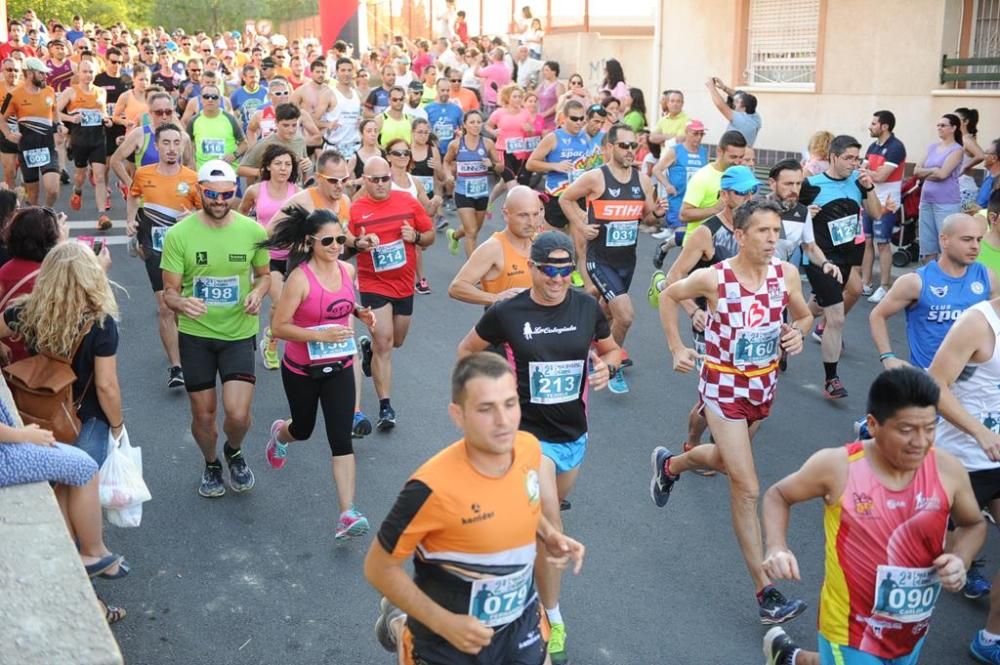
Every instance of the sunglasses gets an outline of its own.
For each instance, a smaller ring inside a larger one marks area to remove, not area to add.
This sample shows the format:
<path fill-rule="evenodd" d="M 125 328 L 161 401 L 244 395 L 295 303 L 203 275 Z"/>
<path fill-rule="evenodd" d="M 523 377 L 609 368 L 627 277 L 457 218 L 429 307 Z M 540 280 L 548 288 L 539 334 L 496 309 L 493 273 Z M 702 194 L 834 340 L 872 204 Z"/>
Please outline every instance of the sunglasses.
<path fill-rule="evenodd" d="M 449 79 L 449 82 L 452 83 L 461 83 L 461 79 Z"/>
<path fill-rule="evenodd" d="M 411 156 L 411 151 L 407 150 L 392 150 L 388 152 L 389 155 L 397 157 L 407 157 Z"/>
<path fill-rule="evenodd" d="M 274 96 L 279 96 L 281 97 L 288 96 L 291 94 L 287 91 L 282 92 L 274 91 L 271 94 Z"/>
<path fill-rule="evenodd" d="M 6 72 L 19 72 L 20 70 L 16 68 L 4 68 L 3 71 Z"/>
<path fill-rule="evenodd" d="M 570 85 L 573 86 L 583 86 L 583 82 L 581 81 L 570 81 Z"/>
<path fill-rule="evenodd" d="M 319 238 L 313 235 L 313 240 L 319 242 L 323 247 L 328 247 L 334 244 L 343 245 L 346 243 L 346 235 L 340 235 L 336 236 L 326 236 Z"/>
<path fill-rule="evenodd" d="M 236 191 L 234 190 L 224 192 L 220 192 L 206 189 L 207 190 L 203 190 L 203 194 L 208 200 L 215 201 L 228 201 L 232 199 L 236 196 Z"/>
<path fill-rule="evenodd" d="M 586 119 L 584 116 L 567 116 L 567 119 L 572 122 L 578 122 L 576 123 L 582 122 Z"/>
<path fill-rule="evenodd" d="M 151 110 L 150 113 L 155 116 L 160 117 L 170 116 L 174 113 L 173 109 L 160 109 L 156 110 Z"/>
<path fill-rule="evenodd" d="M 752 195 L 757 193 L 759 187 L 755 186 L 745 190 L 732 190 L 735 194 L 742 196 L 747 196 Z"/>
<path fill-rule="evenodd" d="M 220 99 L 220 95 L 216 94 L 204 94 L 200 96 L 205 100 L 208 101 L 217 101 Z"/>
<path fill-rule="evenodd" d="M 405 98 L 401 97 L 393 97 L 389 99 L 392 102 L 403 102 Z"/>
<path fill-rule="evenodd" d="M 191 74 L 198 73 L 202 73 L 203 71 L 203 69 L 199 68 L 196 69 L 194 68 L 190 69 L 189 68 L 189 73 L 193 73 Z"/>
<path fill-rule="evenodd" d="M 535 267 L 548 277 L 551 278 L 559 277 L 566 278 L 570 276 L 575 269 L 573 264 L 558 265 L 540 264 L 535 264 Z"/>
<path fill-rule="evenodd" d="M 615 144 L 619 149 L 626 150 L 636 150 L 638 147 L 638 142 L 618 142 Z"/>
<path fill-rule="evenodd" d="M 367 176 L 366 174 L 365 178 L 370 182 L 378 184 L 385 184 L 390 182 L 391 176 L 387 175 L 383 176 Z"/>
<path fill-rule="evenodd" d="M 122 64 L 123 62 L 124 61 L 120 59 L 118 60 L 113 60 L 109 59 L 108 62 L 110 64 Z"/>
<path fill-rule="evenodd" d="M 333 176 L 329 176 L 319 173 L 315 174 L 326 182 L 334 184 L 345 185 L 349 183 L 352 177 L 347 176 L 340 178 Z"/>

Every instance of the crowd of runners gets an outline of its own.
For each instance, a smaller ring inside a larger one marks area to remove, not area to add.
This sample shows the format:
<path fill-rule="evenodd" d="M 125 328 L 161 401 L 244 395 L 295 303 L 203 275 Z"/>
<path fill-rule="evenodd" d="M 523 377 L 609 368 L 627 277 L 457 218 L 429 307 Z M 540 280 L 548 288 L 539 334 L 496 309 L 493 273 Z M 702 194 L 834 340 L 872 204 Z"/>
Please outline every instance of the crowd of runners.
<path fill-rule="evenodd" d="M 612 58 L 595 90 L 562 63 L 542 60 L 542 44 L 469 37 L 453 1 L 445 4 L 445 36 L 433 42 L 397 38 L 363 54 L 341 41 L 324 51 L 316 40 L 96 26 L 82 19 L 44 24 L 32 12 L 9 24 L 10 40 L 1 46 L 0 167 L 27 207 L 55 204 L 62 184 L 72 186 L 71 208 L 93 205 L 98 233 L 111 228 L 111 199 L 124 197 L 130 254 L 144 262 L 158 313 L 167 389 L 188 392 L 192 435 L 204 459 L 193 485 L 207 499 L 251 491 L 257 480 L 244 446 L 252 429 L 257 367 L 279 371 L 289 410 L 252 454 L 277 471 L 313 433 L 321 410 L 339 508 L 333 539 L 361 538 L 373 527 L 357 495 L 354 440 L 401 426 L 393 406 L 393 356 L 405 344 L 420 295 L 430 293 L 425 250 L 438 240 L 466 256 L 446 290 L 455 301 L 483 306 L 474 328 L 457 332 L 449 414 L 463 435 L 412 473 L 369 547 L 363 571 L 382 597 L 375 635 L 403 663 L 567 664 L 572 644 L 559 600 L 563 570 L 581 571 L 585 550 L 560 520 L 586 455 L 590 391 L 629 392 L 627 336 L 637 319 L 660 320 L 674 371 L 699 373 L 687 424 L 660 423 L 651 439 L 683 438 L 681 447 L 656 447 L 651 454 L 650 499 L 664 510 L 685 473 L 724 474 L 729 484 L 732 524 L 767 631 L 763 652 L 771 664 L 916 664 L 940 589 L 982 598 L 992 586 L 978 558 L 990 521 L 1000 520 L 1000 195 L 993 192 L 1000 140 L 979 148 L 972 108 L 941 117 L 936 141 L 912 173 L 924 185 L 919 213 L 920 269 L 890 279 L 907 158 L 890 110 L 872 112 L 868 147 L 853 136 L 817 136 L 804 158 L 759 165 L 752 150 L 762 123 L 755 97 L 711 78 L 706 84 L 720 117 L 690 118 L 680 90 L 665 90 L 653 109 Z M 801 468 L 762 493 L 750 443 L 771 410 L 781 374 L 811 336 L 821 343 L 823 394 L 832 401 L 848 396 L 838 372 L 846 318 L 863 293 L 875 304 L 868 325 L 883 371 L 873 378 L 854 442 L 804 458 Z M 819 613 L 819 653 L 797 647 L 809 631 L 778 628 L 807 609 L 775 586 L 800 574 L 786 531 L 792 504 L 823 500 L 826 561 Z M 647 309 L 631 298 L 640 232 L 658 239 Z M 968 647 L 980 662 L 1000 663 L 1000 599 Z M 50 251 L 2 299 L 51 284 L 57 261 Z M 91 575 L 123 577 L 129 567 L 100 544 L 85 562 Z M 52 440 L 1 416 L 0 436 L 46 445 Z M 904 316 L 910 353 L 893 352 L 887 321 Z M 123 428 L 120 401 L 99 411 L 113 434 Z M 0 485 L 23 481 L 14 462 L 0 457 Z M 377 415 L 360 409 L 368 377 L 379 402 Z M 100 346 L 72 344 L 65 351 L 106 358 Z M 51 478 L 70 486 L 87 487 L 92 475 Z M 980 190 L 969 177 L 981 162 L 988 174 Z M 0 334 L 18 333 L 17 316 L 6 316 Z M 703 143 L 709 126 L 719 129 L 712 154 Z M 496 217 L 503 229 L 481 238 L 484 223 Z M 31 352 L 58 351 L 29 335 Z M 94 389 L 79 380 L 76 398 Z M 109 622 L 125 614 L 109 607 Z"/>

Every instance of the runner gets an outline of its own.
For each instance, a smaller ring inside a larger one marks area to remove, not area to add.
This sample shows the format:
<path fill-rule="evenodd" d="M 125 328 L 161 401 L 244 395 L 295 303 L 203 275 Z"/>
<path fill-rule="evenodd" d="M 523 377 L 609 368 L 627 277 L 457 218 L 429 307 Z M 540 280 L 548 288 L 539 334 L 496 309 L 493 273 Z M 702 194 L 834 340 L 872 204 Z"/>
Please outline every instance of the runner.
<path fill-rule="evenodd" d="M 521 411 L 520 428 L 540 439 L 543 453 L 540 473 L 543 485 L 557 487 L 557 500 L 543 501 L 542 514 L 557 530 L 562 530 L 559 502 L 567 498 L 576 481 L 588 443 L 587 402 L 589 391 L 603 389 L 619 363 L 619 350 L 611 335 L 609 325 L 595 299 L 588 295 L 570 290 L 568 277 L 576 264 L 572 239 L 559 231 L 541 233 L 532 244 L 529 265 L 532 269 L 530 289 L 492 306 L 460 343 L 458 353 L 461 358 L 486 349 L 491 345 L 502 347 L 515 372 Z M 548 651 L 554 665 L 568 663 L 565 626 L 559 605 L 560 589 L 560 570 L 538 561 L 536 570 L 541 600 L 552 628 Z"/>
<path fill-rule="evenodd" d="M 639 221 L 656 215 L 651 182 L 634 165 L 638 145 L 634 131 L 626 125 L 614 124 L 604 138 L 610 159 L 607 164 L 585 173 L 568 187 L 559 199 L 563 213 L 575 228 L 575 234 L 586 239 L 586 271 L 609 316 L 612 336 L 624 355 L 624 341 L 635 315 L 634 307 L 628 293 L 635 269 Z M 609 390 L 617 395 L 630 391 L 623 371 L 617 371 L 610 379 Z M 586 212 L 580 209 L 581 202 L 588 207 Z"/>
<path fill-rule="evenodd" d="M 298 178 L 298 157 L 289 149 L 280 145 L 270 145 L 265 149 L 260 163 L 261 180 L 248 188 L 240 204 L 239 211 L 247 216 L 254 209 L 256 219 L 265 229 L 269 229 L 273 219 L 291 198 L 299 191 L 296 182 Z M 269 251 L 271 280 L 269 293 L 271 305 L 270 320 L 281 293 L 284 276 L 287 271 L 288 249 L 274 248 Z M 279 366 L 277 339 L 273 338 L 271 326 L 264 330 L 259 346 L 263 363 L 267 369 L 276 370 Z M 297 108 L 286 105 L 297 113 Z"/>
<path fill-rule="evenodd" d="M 720 198 L 720 182 L 723 174 L 730 166 L 743 165 L 747 146 L 746 138 L 739 131 L 731 130 L 726 132 L 720 137 L 715 160 L 700 168 L 689 178 L 678 216 L 680 221 L 686 224 L 685 236 L 692 233 L 697 227 L 725 208 Z"/>
<path fill-rule="evenodd" d="M 412 175 L 420 184 L 429 200 L 428 215 L 435 220 L 437 230 L 446 229 L 448 224 L 442 212 L 444 201 L 443 195 L 445 184 L 449 179 L 443 166 L 443 156 L 439 149 L 437 137 L 433 134 L 428 120 L 414 119 L 412 127 L 413 138 L 412 153 Z"/>
<path fill-rule="evenodd" d="M 49 42 L 47 49 L 49 57 L 44 62 L 50 71 L 46 76 L 46 82 L 57 94 L 69 87 L 75 75 L 74 64 L 68 57 L 66 44 L 61 40 L 56 39 Z M 59 161 L 60 175 L 60 184 L 70 184 L 70 178 L 66 170 L 67 154 L 67 135 L 57 134 L 55 138 L 55 143 Z"/>
<path fill-rule="evenodd" d="M 166 92 L 155 92 L 149 96 L 149 113 L 152 119 L 151 124 L 138 126 L 131 130 L 109 159 L 110 167 L 118 177 L 121 183 L 130 186 L 133 178 L 129 171 L 129 166 L 137 169 L 141 167 L 159 163 L 159 156 L 154 136 L 157 129 L 163 125 L 177 123 L 172 100 Z M 192 170 L 194 166 L 194 150 L 189 135 L 185 132 L 182 141 L 181 163 Z"/>
<path fill-rule="evenodd" d="M 198 174 L 181 163 L 184 133 L 176 124 L 168 123 L 159 125 L 154 137 L 158 159 L 157 163 L 140 167 L 131 181 L 126 206 L 127 234 L 137 239 L 158 309 L 158 324 L 160 337 L 168 362 L 168 388 L 178 388 L 185 384 L 178 343 L 177 314 L 165 303 L 163 274 L 160 267 L 166 232 L 178 221 L 202 206 L 198 190 Z"/>
<path fill-rule="evenodd" d="M 416 247 L 429 247 L 434 241 L 433 227 L 424 209 L 413 196 L 391 189 L 390 167 L 383 158 L 371 158 L 365 166 L 365 194 L 351 206 L 347 245 L 358 251 L 358 282 L 361 304 L 375 310 L 376 324 L 371 342 L 362 341 L 364 375 L 372 377 L 380 405 L 379 416 L 376 426 L 381 432 L 391 429 L 396 425 L 396 414 L 391 405 L 392 373 L 391 361 L 393 348 L 401 348 L 409 329 L 413 306 Z"/>
<path fill-rule="evenodd" d="M 543 555 L 548 564 L 562 569 L 574 561 L 574 573 L 580 573 L 586 548 L 567 536 L 544 516 L 544 504 L 555 502 L 555 485 L 540 473 L 543 458 L 537 438 L 518 429 L 520 413 L 516 380 L 509 366 L 495 354 L 476 353 L 460 360 L 453 371 L 450 415 L 464 436 L 420 467 L 407 482 L 365 558 L 365 576 L 384 597 L 375 633 L 383 647 L 398 654 L 398 663 L 462 663 L 542 665 L 546 661 L 545 624 L 539 610 L 533 570 Z M 412 553 L 416 575 L 412 581 L 402 567 Z M 474 510 L 460 520 L 454 511 Z"/>
<path fill-rule="evenodd" d="M 758 480 L 751 448 L 751 427 L 769 415 L 776 387 L 780 349 L 792 355 L 802 351 L 803 330 L 808 329 L 812 318 L 802 297 L 800 277 L 794 267 L 773 257 L 781 229 L 780 207 L 773 202 L 757 198 L 742 205 L 734 212 L 733 237 L 740 250 L 733 256 L 671 284 L 661 298 L 661 319 L 666 331 L 675 371 L 685 373 L 694 368 L 700 353 L 684 346 L 678 330 L 677 308 L 681 302 L 700 297 L 707 301 L 708 315 L 704 329 L 706 346 L 701 365 L 698 390 L 704 415 L 715 443 L 697 446 L 678 456 L 659 446 L 652 453 L 653 473 L 650 490 L 655 505 L 664 507 L 682 472 L 706 467 L 727 474 L 730 486 L 730 504 L 734 529 L 756 592 L 760 619 L 763 624 L 783 623 L 796 617 L 807 608 L 803 600 L 789 600 L 774 587 L 761 565 L 763 558 L 757 508 Z M 790 325 L 781 322 L 786 308 L 794 322 Z"/>
<path fill-rule="evenodd" d="M 112 228 L 112 223 L 106 212 L 110 207 L 106 179 L 106 164 L 107 160 L 105 126 L 111 126 L 111 118 L 107 114 L 106 91 L 94 85 L 95 67 L 88 61 L 82 61 L 77 69 L 79 84 L 72 85 L 59 94 L 56 104 L 57 112 L 61 120 L 70 124 L 70 133 L 75 170 L 70 207 L 75 210 L 82 209 L 82 189 L 84 180 L 89 171 L 93 184 L 98 216 L 96 225 L 99 231 L 106 231 Z"/>
<path fill-rule="evenodd" d="M 484 223 L 489 195 L 489 172 L 502 173 L 503 165 L 498 156 L 493 141 L 482 136 L 483 119 L 478 109 L 465 113 L 463 121 L 463 135 L 450 144 L 445 159 L 445 169 L 455 177 L 455 205 L 461 228 L 445 231 L 449 241 L 449 251 L 454 255 L 458 254 L 460 240 L 464 238 L 464 248 L 467 259 L 477 246 L 478 234 Z"/>
<path fill-rule="evenodd" d="M 523 88 L 515 84 L 509 84 L 499 91 L 501 106 L 489 118 L 486 125 L 487 134 L 496 135 L 496 147 L 504 168 L 501 179 L 491 191 L 486 210 L 491 211 L 494 201 L 516 184 L 529 185 L 531 173 L 525 169 L 525 163 L 531 152 L 527 147 L 527 138 L 535 133 L 531 114 L 524 106 L 525 93 Z"/>
<path fill-rule="evenodd" d="M 838 267 L 843 280 L 836 280 L 820 266 L 810 263 L 804 266 L 813 294 L 810 307 L 814 316 L 824 316 L 812 336 L 822 344 L 822 357 L 825 375 L 824 394 L 828 399 L 842 399 L 849 395 L 838 375 L 838 364 L 842 351 L 842 336 L 846 317 L 861 293 L 860 267 L 864 253 L 863 232 L 860 221 L 861 204 L 872 219 L 881 219 L 882 209 L 870 172 L 858 170 L 860 144 L 852 136 L 842 135 L 834 138 L 830 148 L 830 167 L 826 172 L 807 178 L 800 195 L 803 204 L 819 206 L 813 215 L 814 234 L 817 244 L 829 261 Z"/>
<path fill-rule="evenodd" d="M 863 215 L 865 238 L 865 253 L 862 264 L 862 295 L 866 296 L 869 302 L 878 303 L 884 298 L 890 287 L 892 264 L 892 242 L 893 229 L 896 219 L 894 202 L 901 202 L 901 185 L 905 174 L 906 160 L 905 146 L 893 133 L 896 121 L 894 114 L 886 109 L 874 112 L 869 128 L 869 135 L 875 140 L 868 146 L 863 167 L 870 173 L 883 209 L 883 217 L 875 221 L 867 215 Z M 874 289 L 872 282 L 872 272 L 876 251 L 879 259 L 880 285 Z"/>
<path fill-rule="evenodd" d="M 355 154 L 361 143 L 359 128 L 361 117 L 361 99 L 354 87 L 354 63 L 348 58 L 339 58 L 336 63 L 337 84 L 333 86 L 329 104 L 322 116 L 322 120 L 317 126 L 325 131 L 323 139 L 324 145 L 335 148 L 343 155 Z"/>
<path fill-rule="evenodd" d="M 441 153 L 446 154 L 451 142 L 458 134 L 463 121 L 463 113 L 460 106 L 450 101 L 449 96 L 449 80 L 445 77 L 440 77 L 437 82 L 437 98 L 425 107 L 432 130 L 437 139 Z"/>
<path fill-rule="evenodd" d="M 1000 514 L 1000 445 L 1000 396 L 997 391 L 1000 380 L 1000 346 L 997 341 L 1000 330 L 1000 319 L 997 308 L 1000 303 L 994 294 L 991 300 L 971 305 L 954 323 L 934 357 L 928 372 L 941 388 L 941 397 L 938 404 L 943 417 L 935 443 L 936 448 L 956 456 L 969 475 L 977 506 L 988 513 L 995 521 Z M 993 663 L 1000 659 L 1000 608 L 990 595 L 990 609 L 985 628 L 977 633 L 970 646 L 971 653 L 980 662 Z M 977 570 L 982 564 L 974 561 L 969 567 L 969 578 L 963 588 L 966 597 L 975 598 L 989 593 L 991 585 Z M 954 547 L 954 535 L 948 535 Z M 993 579 L 1000 586 L 1000 579 Z"/>
<path fill-rule="evenodd" d="M 3 180 L 8 190 L 13 190 L 16 184 L 19 152 L 18 146 L 7 139 L 5 134 L 0 139 L 0 165 L 3 171 Z M 13 58 L 7 58 L 2 61 L 2 79 L 0 79 L 0 100 L 5 100 L 20 83 L 21 73 L 20 61 Z M 18 127 L 16 115 L 9 115 L 7 123 L 11 133 L 17 133 Z"/>
<path fill-rule="evenodd" d="M 198 492 L 203 497 L 220 497 L 225 494 L 221 463 L 217 457 L 216 374 L 222 382 L 225 442 L 222 449 L 229 468 L 229 487 L 240 494 L 253 488 L 255 477 L 243 457 L 242 442 L 251 424 L 251 410 L 255 379 L 254 371 L 255 341 L 261 302 L 269 289 L 268 252 L 256 246 L 266 239 L 266 231 L 256 222 L 230 209 L 236 193 L 236 176 L 231 166 L 222 160 L 209 160 L 198 171 L 202 211 L 183 218 L 165 235 L 162 262 L 165 302 L 178 316 L 180 358 L 192 411 L 192 434 L 204 457 L 206 465 Z"/>
<path fill-rule="evenodd" d="M 386 110 L 389 106 L 389 99 L 391 90 L 395 85 L 395 67 L 391 64 L 384 64 L 381 68 L 380 72 L 381 80 L 381 85 L 370 92 L 365 101 L 364 106 L 364 114 L 365 118 L 373 118 Z"/>
<path fill-rule="evenodd" d="M 411 120 L 404 110 L 406 93 L 404 87 L 396 85 L 390 91 L 389 108 L 374 118 L 381 148 L 385 149 L 389 142 L 401 137 L 409 143 L 412 139 L 412 131 Z"/>
<path fill-rule="evenodd" d="M 529 268 L 529 256 L 532 239 L 542 226 L 542 206 L 537 193 L 525 186 L 517 185 L 507 195 L 503 204 L 504 229 L 494 234 L 477 247 L 452 281 L 448 292 L 450 297 L 459 301 L 488 307 L 496 302 L 506 300 L 531 287 L 531 274 Z"/>
<path fill-rule="evenodd" d="M 655 270 L 661 270 L 667 254 L 672 247 L 680 246 L 683 241 L 685 230 L 680 214 L 689 181 L 696 172 L 708 164 L 708 150 L 702 143 L 706 130 L 704 124 L 699 120 L 691 120 L 686 125 L 683 141 L 664 147 L 658 160 L 652 170 L 652 176 L 657 182 L 658 197 L 667 201 L 666 227 L 652 237 L 664 241 L 658 245 L 653 261 Z"/>
<path fill-rule="evenodd" d="M 241 125 L 245 132 L 250 120 L 258 109 L 266 103 L 267 88 L 260 85 L 260 72 L 254 64 L 245 64 L 242 69 L 242 77 L 243 85 L 230 95 L 230 101 L 233 112 L 240 120 Z"/>
<path fill-rule="evenodd" d="M 221 109 L 220 105 L 221 95 L 218 86 L 202 86 L 201 97 L 203 108 L 186 127 L 194 145 L 196 164 L 199 170 L 209 161 L 218 160 L 233 164 L 246 151 L 246 138 L 239 121 L 235 116 Z"/>
<path fill-rule="evenodd" d="M 311 180 L 313 170 L 312 161 L 308 156 L 307 141 L 302 130 L 301 120 L 305 117 L 298 107 L 290 103 L 281 103 L 276 108 L 266 107 L 257 113 L 258 115 L 266 113 L 272 116 L 275 123 L 275 130 L 265 138 L 253 144 L 241 159 L 237 174 L 252 183 L 260 178 L 264 155 L 273 146 L 281 147 L 292 153 L 297 164 L 296 182 Z M 277 79 L 272 83 L 272 87 L 287 86 L 287 82 Z"/>
<path fill-rule="evenodd" d="M 290 103 L 290 97 L 292 93 L 290 83 L 282 78 L 275 78 L 268 87 L 267 103 L 255 111 L 248 124 L 247 135 L 248 145 L 252 148 L 255 144 L 264 140 L 273 135 L 277 128 L 279 121 L 276 115 L 277 107 L 283 104 Z M 321 142 L 321 134 L 310 114 L 301 112 L 297 119 L 295 136 L 304 139 L 306 143 Z"/>
<path fill-rule="evenodd" d="M 66 127 L 57 120 L 56 95 L 53 89 L 46 85 L 46 76 L 50 71 L 38 58 L 29 57 L 23 62 L 24 81 L 6 96 L 0 109 L 0 131 L 9 142 L 18 146 L 20 167 L 28 201 L 32 205 L 40 205 L 39 180 L 44 187 L 45 193 L 44 203 L 45 207 L 53 207 L 58 197 L 60 186 L 60 175 L 55 153 L 54 133 L 66 134 Z M 17 118 L 17 131 L 13 131 L 7 121 Z"/>
<path fill-rule="evenodd" d="M 387 146 L 386 157 L 390 165 L 391 185 L 391 190 L 405 192 L 414 197 L 430 216 L 431 205 L 429 197 L 423 185 L 416 180 L 410 173 L 413 167 L 412 151 L 408 143 L 402 139 L 393 139 Z M 431 290 L 422 269 L 422 250 L 418 247 L 415 253 L 415 292 L 425 295 L 430 294 Z"/>
<path fill-rule="evenodd" d="M 798 562 L 787 544 L 787 529 L 792 505 L 823 497 L 826 544 L 826 574 L 820 594 L 819 653 L 802 650 L 777 626 L 764 637 L 764 651 L 770 665 L 809 665 L 916 664 L 940 590 L 959 591 L 964 583 L 967 564 L 985 541 L 986 527 L 965 471 L 953 456 L 934 446 L 939 388 L 928 375 L 912 368 L 898 368 L 881 373 L 872 384 L 868 399 L 868 424 L 875 438 L 815 452 L 799 470 L 770 487 L 764 498 L 763 513 L 767 545 L 764 569 L 774 579 L 800 579 Z M 957 527 L 951 548 L 946 552 L 943 546 L 949 515 Z"/>
<path fill-rule="evenodd" d="M 332 90 L 327 81 L 328 68 L 325 60 L 320 58 L 312 61 L 310 65 L 310 79 L 292 93 L 289 101 L 298 106 L 303 112 L 311 117 L 317 127 L 321 127 L 323 116 L 334 99 Z M 346 155 L 351 153 L 342 153 Z"/>
<path fill-rule="evenodd" d="M 353 175 L 351 185 L 354 189 L 354 198 L 359 197 L 364 189 L 364 166 L 371 157 L 385 157 L 378 141 L 378 130 L 376 122 L 370 119 L 361 120 L 360 129 L 361 145 L 355 153 L 349 157 L 348 166 L 349 170 Z"/>
<path fill-rule="evenodd" d="M 361 309 L 355 303 L 353 266 L 339 259 L 346 239 L 341 220 L 329 210 L 320 209 L 309 212 L 299 206 L 291 206 L 273 229 L 265 247 L 291 252 L 289 260 L 293 267 L 274 307 L 271 327 L 275 336 L 286 340 L 282 369 L 282 380 L 291 416 L 272 423 L 265 453 L 268 462 L 274 470 L 285 467 L 288 443 L 308 440 L 315 426 L 318 407 L 322 407 L 327 439 L 332 455 L 332 473 L 338 496 L 339 516 L 335 532 L 336 541 L 364 535 L 369 529 L 368 520 L 354 507 L 356 467 L 352 439 L 354 372 L 349 368 L 357 351 L 350 319 L 353 314 L 373 330 L 376 320 L 370 308 Z"/>

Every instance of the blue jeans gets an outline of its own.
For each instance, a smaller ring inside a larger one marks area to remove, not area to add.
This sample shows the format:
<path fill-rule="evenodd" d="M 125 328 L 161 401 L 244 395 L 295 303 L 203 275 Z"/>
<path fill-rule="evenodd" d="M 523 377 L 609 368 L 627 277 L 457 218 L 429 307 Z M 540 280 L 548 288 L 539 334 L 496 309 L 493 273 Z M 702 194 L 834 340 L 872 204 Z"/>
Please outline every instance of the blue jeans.
<path fill-rule="evenodd" d="M 866 236 L 871 236 L 876 244 L 886 244 L 891 242 L 893 229 L 896 219 L 896 213 L 885 211 L 880 219 L 873 219 L 866 213 L 863 214 L 863 226 Z"/>
<path fill-rule="evenodd" d="M 961 203 L 927 203 L 921 202 L 919 209 L 919 251 L 921 257 L 940 253 L 939 238 L 944 219 L 950 215 L 961 212 Z"/>
<path fill-rule="evenodd" d="M 99 468 L 107 457 L 110 429 L 109 424 L 100 418 L 93 417 L 83 422 L 77 439 L 74 445 L 88 454 L 97 464 Z"/>

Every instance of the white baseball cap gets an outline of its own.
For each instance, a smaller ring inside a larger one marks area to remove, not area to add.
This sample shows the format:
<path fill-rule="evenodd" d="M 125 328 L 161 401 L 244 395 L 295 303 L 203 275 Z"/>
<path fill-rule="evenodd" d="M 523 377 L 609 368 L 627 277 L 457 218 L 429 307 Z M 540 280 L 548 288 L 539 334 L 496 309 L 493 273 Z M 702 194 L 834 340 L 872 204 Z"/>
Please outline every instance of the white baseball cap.
<path fill-rule="evenodd" d="M 220 159 L 214 159 L 205 163 L 198 171 L 198 182 L 203 183 L 222 182 L 236 184 L 237 180 L 237 176 L 231 165 Z"/>

